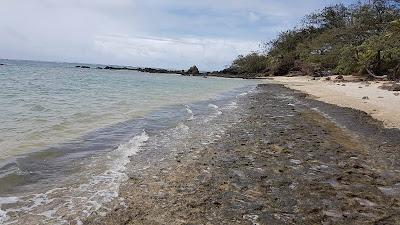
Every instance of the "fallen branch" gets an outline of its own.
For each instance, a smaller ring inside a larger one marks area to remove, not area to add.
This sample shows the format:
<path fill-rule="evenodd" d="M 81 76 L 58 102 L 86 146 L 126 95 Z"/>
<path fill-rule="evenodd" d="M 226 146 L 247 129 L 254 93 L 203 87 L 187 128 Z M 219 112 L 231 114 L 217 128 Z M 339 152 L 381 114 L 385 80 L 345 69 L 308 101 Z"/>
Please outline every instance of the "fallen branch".
<path fill-rule="evenodd" d="M 367 68 L 365 68 L 369 75 L 376 79 L 386 79 L 389 77 L 387 75 L 379 76 L 375 75 L 372 71 Z"/>

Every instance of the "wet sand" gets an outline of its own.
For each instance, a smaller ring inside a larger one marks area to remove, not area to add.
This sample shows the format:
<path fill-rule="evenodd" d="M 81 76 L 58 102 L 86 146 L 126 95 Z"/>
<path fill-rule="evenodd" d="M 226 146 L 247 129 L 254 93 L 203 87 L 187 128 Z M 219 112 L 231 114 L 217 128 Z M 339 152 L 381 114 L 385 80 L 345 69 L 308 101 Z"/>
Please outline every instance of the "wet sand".
<path fill-rule="evenodd" d="M 119 194 L 126 200 L 104 216 L 94 215 L 83 223 L 88 224 L 141 224 L 145 225 L 172 224 L 344 224 L 400 224 L 400 130 L 384 128 L 382 123 L 363 112 L 348 108 L 343 108 L 314 100 L 299 92 L 274 84 L 259 85 L 257 92 L 249 95 L 239 106 L 245 110 L 239 111 L 240 119 L 216 142 L 203 147 L 195 143 L 177 156 L 167 162 L 157 164 L 139 171 L 131 171 L 129 180 Z"/>

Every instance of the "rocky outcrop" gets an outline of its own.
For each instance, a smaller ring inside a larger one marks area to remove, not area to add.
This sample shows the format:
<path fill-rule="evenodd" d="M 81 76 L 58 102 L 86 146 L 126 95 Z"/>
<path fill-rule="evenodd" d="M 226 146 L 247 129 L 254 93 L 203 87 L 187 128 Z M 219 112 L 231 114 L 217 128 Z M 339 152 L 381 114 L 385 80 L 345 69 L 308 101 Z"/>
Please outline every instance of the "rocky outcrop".
<path fill-rule="evenodd" d="M 134 70 L 136 69 L 125 67 L 117 67 L 111 66 L 107 66 L 102 69 L 111 70 Z"/>
<path fill-rule="evenodd" d="M 195 66 L 193 66 L 190 68 L 189 69 L 186 73 L 189 75 L 195 76 L 200 75 L 200 73 L 197 67 L 198 66 L 193 65 Z"/>
<path fill-rule="evenodd" d="M 153 73 L 170 74 L 182 74 L 185 72 L 182 70 L 169 70 L 165 69 L 151 68 L 136 68 L 138 69 L 134 69 L 140 72 Z"/>

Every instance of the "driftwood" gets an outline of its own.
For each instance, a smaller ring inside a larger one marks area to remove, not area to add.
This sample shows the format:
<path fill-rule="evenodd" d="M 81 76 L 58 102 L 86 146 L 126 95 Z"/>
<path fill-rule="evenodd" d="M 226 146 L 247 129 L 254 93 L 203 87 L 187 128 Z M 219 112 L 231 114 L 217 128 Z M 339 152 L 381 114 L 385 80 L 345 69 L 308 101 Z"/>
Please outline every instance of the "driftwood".
<path fill-rule="evenodd" d="M 366 68 L 365 68 L 368 74 L 372 77 L 376 79 L 387 79 L 388 77 L 388 75 L 378 76 L 373 73 L 370 69 Z"/>

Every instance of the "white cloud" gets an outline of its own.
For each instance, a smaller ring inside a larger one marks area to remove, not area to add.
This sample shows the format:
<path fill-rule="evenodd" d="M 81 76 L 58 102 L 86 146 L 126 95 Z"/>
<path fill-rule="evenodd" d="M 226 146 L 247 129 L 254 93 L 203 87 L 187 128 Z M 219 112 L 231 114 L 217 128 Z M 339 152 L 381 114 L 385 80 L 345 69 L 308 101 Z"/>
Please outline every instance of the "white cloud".
<path fill-rule="evenodd" d="M 248 17 L 249 21 L 252 22 L 256 22 L 260 20 L 260 16 L 257 14 L 253 12 L 249 12 Z"/>
<path fill-rule="evenodd" d="M 243 54 L 257 49 L 258 43 L 272 38 L 280 31 L 294 26 L 300 17 L 335 0 L 306 0 L 300 1 L 284 0 L 280 1 L 270 0 L 168 0 L 70 0 L 66 1 L 56 0 L 2 0 L 0 11 L 0 58 L 15 58 L 56 61 L 64 61 L 142 65 L 147 65 L 163 67 L 179 67 L 194 64 L 200 64 L 206 69 L 220 69 L 238 54 Z"/>
<path fill-rule="evenodd" d="M 255 42 L 234 40 L 198 38 L 177 38 L 177 39 L 157 37 L 134 37 L 110 35 L 102 35 L 96 37 L 95 45 L 97 50 L 103 54 L 111 56 L 118 60 L 124 60 L 131 65 L 140 65 L 156 67 L 166 67 L 178 69 L 181 68 L 186 68 L 194 64 L 198 65 L 203 69 L 208 69 L 217 68 L 230 63 L 237 55 L 250 52 L 250 50 L 257 49 L 259 43 Z M 146 60 L 149 58 L 153 60 L 150 61 Z"/>

